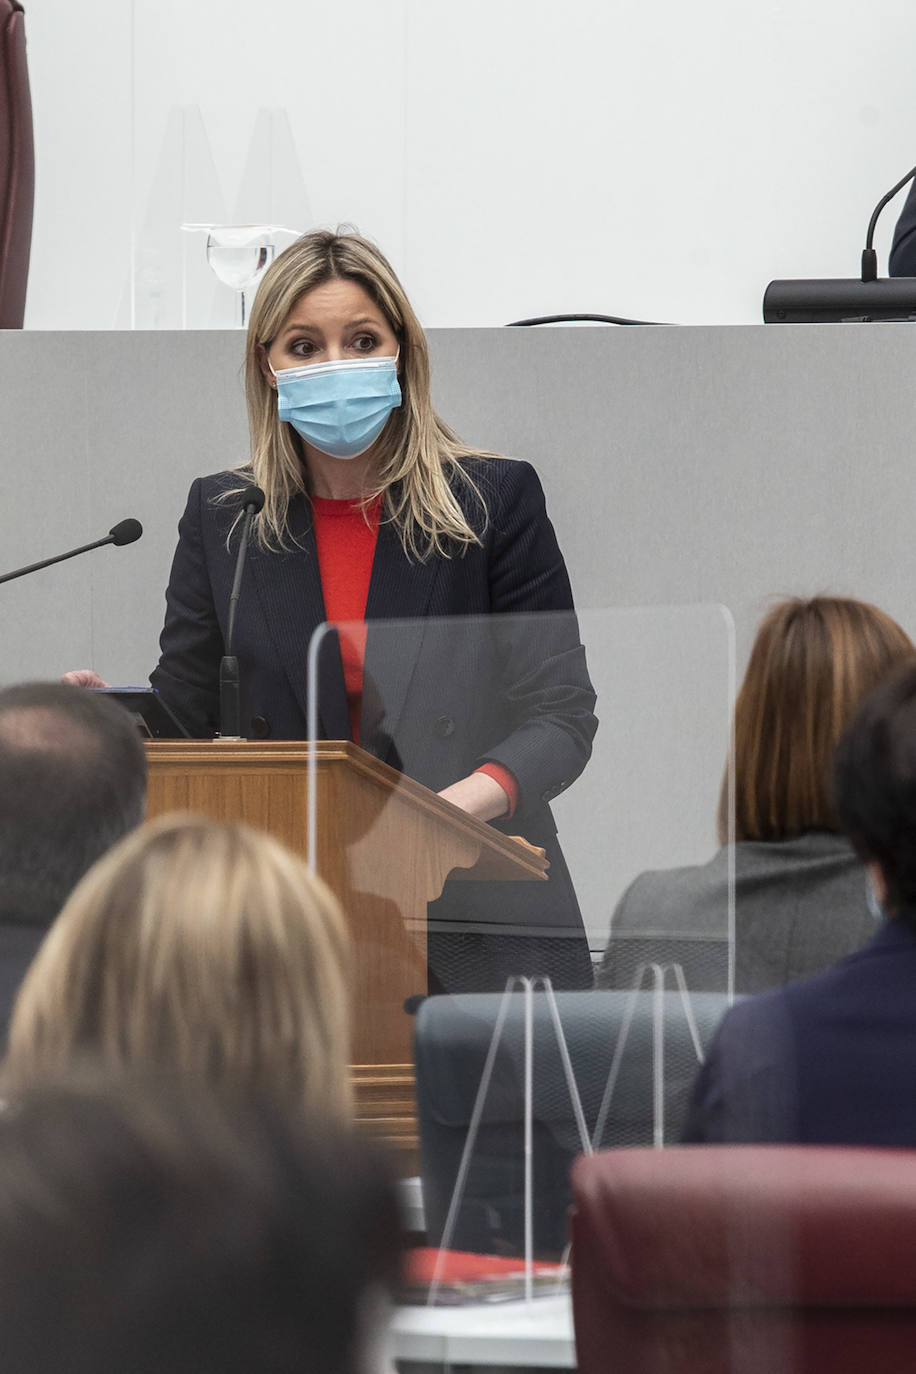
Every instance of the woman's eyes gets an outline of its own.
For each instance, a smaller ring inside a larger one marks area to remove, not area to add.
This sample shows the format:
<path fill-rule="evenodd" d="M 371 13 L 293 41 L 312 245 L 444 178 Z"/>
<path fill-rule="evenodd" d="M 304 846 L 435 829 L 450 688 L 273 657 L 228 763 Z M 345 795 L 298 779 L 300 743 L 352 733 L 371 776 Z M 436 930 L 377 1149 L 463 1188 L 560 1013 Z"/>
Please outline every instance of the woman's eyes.
<path fill-rule="evenodd" d="M 326 350 L 312 339 L 300 339 L 292 341 L 288 346 L 288 352 L 295 357 L 307 360 L 323 354 Z M 349 351 L 359 354 L 369 354 L 379 347 L 379 340 L 377 336 L 371 333 L 361 332 L 346 343 L 345 348 Z"/>

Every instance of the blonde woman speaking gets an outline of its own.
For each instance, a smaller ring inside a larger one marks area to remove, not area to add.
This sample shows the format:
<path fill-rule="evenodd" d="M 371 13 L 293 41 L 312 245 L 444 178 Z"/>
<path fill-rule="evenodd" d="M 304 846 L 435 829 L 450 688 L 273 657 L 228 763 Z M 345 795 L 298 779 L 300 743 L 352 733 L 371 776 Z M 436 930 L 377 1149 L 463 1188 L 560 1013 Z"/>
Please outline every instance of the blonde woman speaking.
<path fill-rule="evenodd" d="M 549 881 L 539 884 L 450 884 L 430 910 L 429 959 L 431 990 L 498 990 L 509 974 L 549 974 L 557 987 L 591 986 L 590 961 L 575 893 L 557 839 L 548 802 L 573 782 L 588 761 L 597 719 L 567 574 L 536 474 L 529 464 L 470 449 L 461 443 L 431 407 L 427 340 L 399 281 L 379 249 L 353 233 L 313 232 L 280 255 L 263 278 L 250 314 L 245 368 L 252 457 L 243 468 L 195 480 L 182 521 L 168 591 L 161 659 L 151 681 L 195 737 L 213 736 L 219 719 L 219 665 L 225 646 L 243 493 L 253 482 L 262 492 L 233 639 L 240 672 L 242 733 L 256 739 L 304 739 L 307 731 L 307 667 L 310 636 L 325 621 L 340 627 L 333 652 L 321 655 L 317 711 L 324 738 L 349 738 L 466 811 L 547 849 Z M 83 672 L 75 679 L 94 686 L 101 680 Z"/>

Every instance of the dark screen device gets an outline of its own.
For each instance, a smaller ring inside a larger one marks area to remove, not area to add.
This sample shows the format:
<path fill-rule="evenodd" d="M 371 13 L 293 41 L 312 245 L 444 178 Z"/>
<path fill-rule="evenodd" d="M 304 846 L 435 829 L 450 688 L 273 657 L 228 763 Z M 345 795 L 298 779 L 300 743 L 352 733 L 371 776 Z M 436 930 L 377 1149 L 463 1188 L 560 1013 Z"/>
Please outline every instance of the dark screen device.
<path fill-rule="evenodd" d="M 156 690 L 148 687 L 109 687 L 89 689 L 107 695 L 117 701 L 135 716 L 139 729 L 146 739 L 169 739 L 190 738 L 190 733 Z"/>

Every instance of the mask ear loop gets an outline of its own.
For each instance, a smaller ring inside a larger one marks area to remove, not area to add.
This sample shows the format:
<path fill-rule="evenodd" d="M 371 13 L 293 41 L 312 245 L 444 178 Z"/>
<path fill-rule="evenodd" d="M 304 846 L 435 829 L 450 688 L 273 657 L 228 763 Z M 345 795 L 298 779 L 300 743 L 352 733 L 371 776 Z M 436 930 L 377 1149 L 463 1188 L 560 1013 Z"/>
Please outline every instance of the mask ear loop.
<path fill-rule="evenodd" d="M 278 379 L 276 371 L 270 362 L 268 349 L 269 351 L 270 343 L 259 346 L 263 348 L 263 357 L 266 362 L 269 369 L 274 378 L 275 385 L 272 389 L 276 392 L 278 391 Z"/>
<path fill-rule="evenodd" d="M 887 919 L 887 914 L 882 904 L 878 899 L 870 874 L 866 872 L 865 878 L 866 888 L 866 901 L 869 912 L 876 922 L 881 923 Z"/>

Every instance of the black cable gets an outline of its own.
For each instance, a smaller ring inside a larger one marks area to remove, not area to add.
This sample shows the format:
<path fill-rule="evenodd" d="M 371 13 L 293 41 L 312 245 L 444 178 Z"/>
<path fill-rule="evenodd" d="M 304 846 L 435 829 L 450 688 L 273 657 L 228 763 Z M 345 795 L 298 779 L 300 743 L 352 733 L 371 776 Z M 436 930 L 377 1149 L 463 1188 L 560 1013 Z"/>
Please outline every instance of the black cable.
<path fill-rule="evenodd" d="M 505 327 L 526 327 L 547 324 L 587 322 L 605 323 L 623 326 L 658 326 L 661 322 L 632 319 L 621 317 L 601 314 L 581 313 L 579 314 L 562 314 L 528 318 L 509 322 Z"/>

